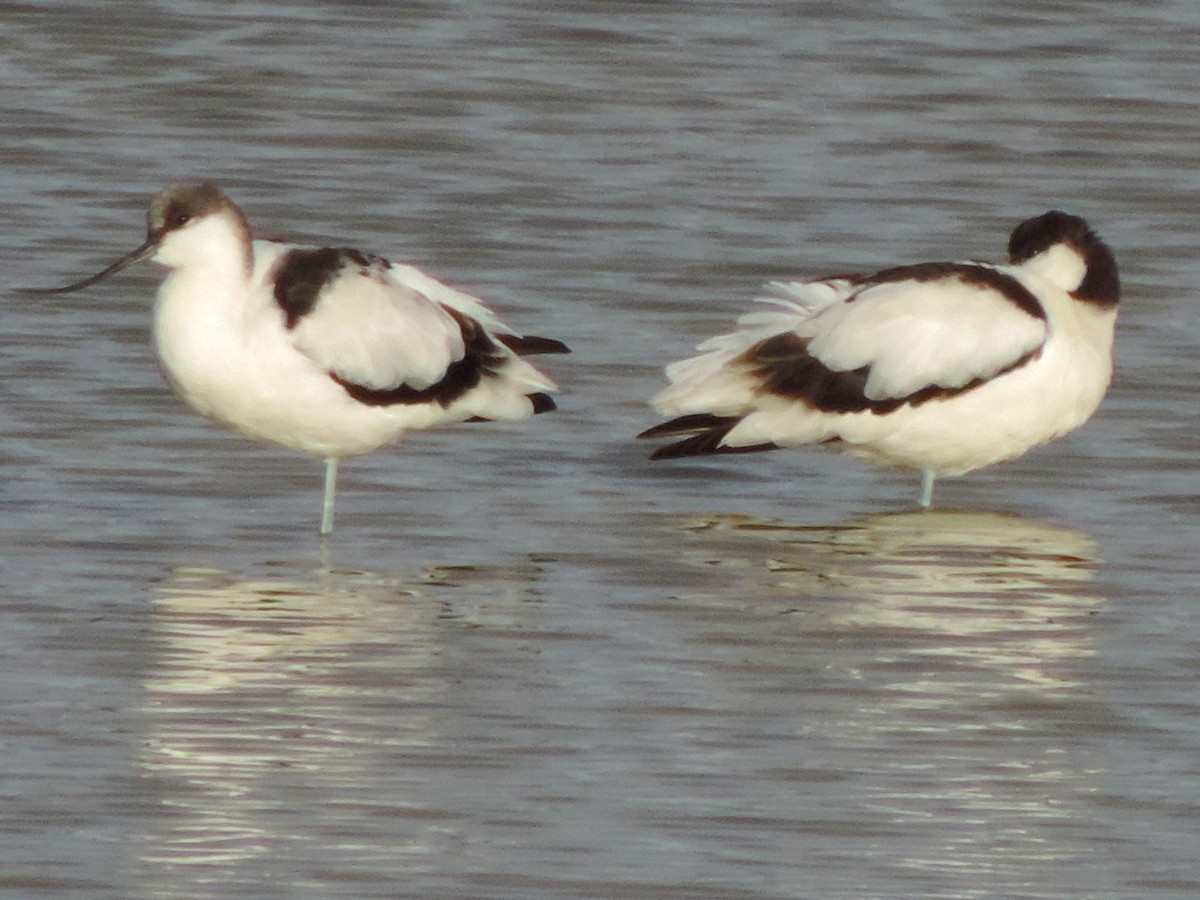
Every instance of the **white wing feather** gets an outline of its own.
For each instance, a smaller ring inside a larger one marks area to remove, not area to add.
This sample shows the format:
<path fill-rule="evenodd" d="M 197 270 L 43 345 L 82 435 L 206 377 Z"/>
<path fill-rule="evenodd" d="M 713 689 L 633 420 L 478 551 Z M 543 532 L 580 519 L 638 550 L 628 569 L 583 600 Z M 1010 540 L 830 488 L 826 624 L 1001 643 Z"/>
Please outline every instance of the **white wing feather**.
<path fill-rule="evenodd" d="M 427 296 L 389 276 L 391 272 L 375 265 L 362 272 L 349 266 L 344 268 L 322 289 L 314 309 L 300 319 L 291 333 L 295 346 L 321 366 L 348 381 L 370 388 L 383 389 L 406 385 L 420 390 L 440 381 L 450 364 L 463 357 L 465 351 L 461 327 L 451 314 Z"/>
<path fill-rule="evenodd" d="M 728 364 L 756 344 L 782 332 L 792 330 L 815 314 L 852 294 L 852 284 L 843 278 L 824 281 L 787 283 L 773 282 L 766 286 L 768 294 L 756 300 L 765 307 L 745 314 L 737 320 L 739 330 L 711 338 L 697 346 L 700 355 L 669 364 L 666 368 L 669 386 L 653 398 L 652 403 L 661 412 L 668 415 L 707 411 L 720 415 L 735 414 L 746 406 L 750 387 L 744 373 L 728 368 Z"/>
<path fill-rule="evenodd" d="M 957 388 L 998 374 L 1041 346 L 1047 338 L 1046 320 L 1031 315 L 995 289 L 950 277 L 931 281 L 906 280 L 870 285 L 845 302 L 829 306 L 796 326 L 796 333 L 809 339 L 808 352 L 833 371 L 847 371 L 870 367 L 864 394 L 872 400 L 906 397 L 926 387 Z"/>
<path fill-rule="evenodd" d="M 320 293 L 316 307 L 301 319 L 292 332 L 295 345 L 319 365 L 354 384 L 376 389 L 388 389 L 404 385 L 421 390 L 445 378 L 448 367 L 465 356 L 462 325 L 447 308 L 474 320 L 492 334 L 514 334 L 478 299 L 449 287 L 412 266 L 374 264 L 364 272 L 348 265 Z M 498 341 L 494 342 L 495 353 L 504 359 L 495 372 L 501 377 L 484 379 L 452 403 L 447 413 L 456 419 L 478 416 L 498 421 L 528 417 L 532 408 L 526 394 L 556 390 L 554 381 Z"/>
<path fill-rule="evenodd" d="M 667 366 L 668 386 L 651 400 L 656 409 L 669 416 L 708 411 L 717 415 L 743 415 L 758 404 L 757 385 L 745 367 L 731 364 L 758 343 L 788 331 L 807 340 L 809 354 L 833 371 L 870 370 L 865 389 L 868 399 L 904 398 L 928 386 L 955 388 L 998 374 L 1041 346 L 1048 337 L 1046 321 L 1027 313 L 998 291 L 949 277 L 924 281 L 906 280 L 864 285 L 849 277 L 821 281 L 768 284 L 768 295 L 757 299 L 764 306 L 739 318 L 737 331 L 707 340 L 698 346 L 700 354 Z"/>
<path fill-rule="evenodd" d="M 393 280 L 434 301 L 454 309 L 481 323 L 490 333 L 517 334 L 505 324 L 477 298 L 444 284 L 416 267 L 405 264 L 393 264 L 387 273 Z"/>

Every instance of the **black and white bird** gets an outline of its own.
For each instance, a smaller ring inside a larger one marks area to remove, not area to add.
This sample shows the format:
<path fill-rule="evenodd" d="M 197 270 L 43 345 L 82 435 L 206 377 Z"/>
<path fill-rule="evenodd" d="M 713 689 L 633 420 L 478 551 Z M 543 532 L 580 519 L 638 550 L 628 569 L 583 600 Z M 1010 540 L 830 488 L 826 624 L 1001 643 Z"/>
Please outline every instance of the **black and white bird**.
<path fill-rule="evenodd" d="M 1007 264 L 975 262 L 927 263 L 890 268 L 871 275 L 845 275 L 807 282 L 771 283 L 761 301 L 770 307 L 742 316 L 738 330 L 699 345 L 700 355 L 667 366 L 669 385 L 651 400 L 658 413 L 676 418 L 642 432 L 642 438 L 682 437 L 651 454 L 659 459 L 826 444 L 876 464 L 917 469 L 924 473 L 920 505 L 929 507 L 936 476 L 956 476 L 1021 454 L 1080 426 L 1095 412 L 1110 382 L 1120 281 L 1114 254 L 1078 216 L 1052 211 L 1020 223 L 1010 234 Z"/>
<path fill-rule="evenodd" d="M 67 286 L 36 293 L 61 293 L 82 289 L 139 261 L 150 259 L 169 270 L 158 291 L 154 314 L 154 342 L 161 366 L 178 395 L 197 412 L 254 439 L 275 443 L 326 460 L 321 534 L 331 533 L 338 459 L 370 452 L 407 432 L 467 421 L 520 419 L 554 409 L 553 382 L 521 357 L 531 354 L 569 352 L 559 340 L 521 336 L 505 326 L 477 299 L 447 286 L 415 268 L 343 247 L 310 247 L 269 240 L 253 240 L 244 214 L 212 183 L 171 185 L 153 198 L 148 213 L 147 238 L 142 245 L 96 275 Z"/>

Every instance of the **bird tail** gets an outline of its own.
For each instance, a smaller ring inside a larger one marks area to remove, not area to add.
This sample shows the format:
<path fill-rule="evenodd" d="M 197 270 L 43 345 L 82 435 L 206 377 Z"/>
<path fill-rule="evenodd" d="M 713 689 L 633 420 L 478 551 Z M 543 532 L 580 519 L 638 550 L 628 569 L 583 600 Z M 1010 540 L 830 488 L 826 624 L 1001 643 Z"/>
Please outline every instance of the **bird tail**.
<path fill-rule="evenodd" d="M 723 443 L 727 435 L 742 419 L 738 416 L 720 416 L 704 413 L 681 416 L 648 429 L 637 435 L 641 440 L 690 435 L 684 439 L 658 448 L 650 456 L 651 460 L 670 459 L 702 455 L 759 452 L 778 449 L 776 444 L 769 442 L 743 446 L 730 446 Z"/>

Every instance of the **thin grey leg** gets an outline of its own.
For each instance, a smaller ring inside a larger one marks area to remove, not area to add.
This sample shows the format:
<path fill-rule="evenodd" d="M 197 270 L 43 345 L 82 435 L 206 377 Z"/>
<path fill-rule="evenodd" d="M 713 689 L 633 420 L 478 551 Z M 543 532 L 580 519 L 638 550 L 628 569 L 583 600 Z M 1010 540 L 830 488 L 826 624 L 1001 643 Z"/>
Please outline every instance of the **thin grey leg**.
<path fill-rule="evenodd" d="M 320 531 L 322 536 L 329 535 L 333 529 L 333 516 L 335 499 L 338 458 L 328 458 L 326 462 L 322 517 Z"/>

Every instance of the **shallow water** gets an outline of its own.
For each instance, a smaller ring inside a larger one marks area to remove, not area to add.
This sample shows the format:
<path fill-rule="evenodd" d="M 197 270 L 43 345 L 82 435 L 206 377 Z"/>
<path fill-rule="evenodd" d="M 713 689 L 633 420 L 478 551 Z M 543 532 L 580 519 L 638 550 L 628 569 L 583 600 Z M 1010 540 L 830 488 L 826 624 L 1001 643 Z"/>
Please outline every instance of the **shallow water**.
<path fill-rule="evenodd" d="M 489 299 L 515 328 L 565 339 L 575 354 L 544 361 L 564 388 L 559 411 L 528 423 L 427 434 L 343 466 L 336 534 L 318 542 L 320 465 L 215 429 L 184 409 L 161 380 L 147 344 L 154 273 L 144 269 L 80 294 L 34 301 L 5 292 L 0 344 L 0 531 L 2 543 L 0 887 L 18 896 L 598 898 L 1189 897 L 1199 893 L 1200 632 L 1196 628 L 1195 254 L 1200 177 L 1194 142 L 1200 8 L 1192 4 L 902 2 L 845 4 L 604 3 L 314 4 L 16 4 L 2 11 L 0 197 L 8 214 L 0 248 L 7 285 L 56 284 L 92 272 L 140 242 L 145 200 L 166 181 L 209 176 L 227 188 L 262 234 L 330 239 L 412 262 Z M 817 451 L 652 466 L 631 436 L 655 420 L 643 401 L 662 383 L 661 365 L 732 322 L 764 281 L 929 259 L 998 257 L 1014 222 L 1053 206 L 1083 214 L 1117 250 L 1125 285 L 1114 386 L 1096 418 L 1077 434 L 1015 462 L 938 485 L 938 512 L 913 514 L 918 479 Z"/>

